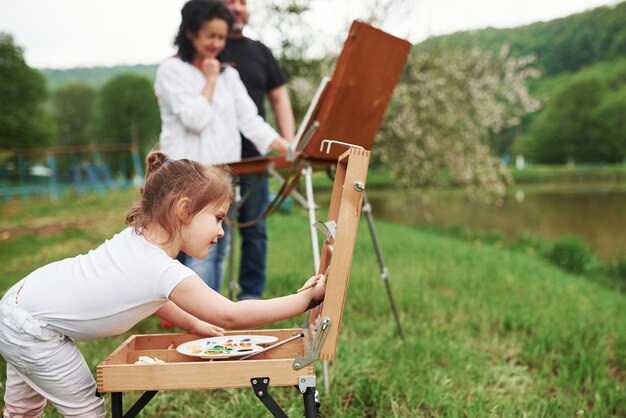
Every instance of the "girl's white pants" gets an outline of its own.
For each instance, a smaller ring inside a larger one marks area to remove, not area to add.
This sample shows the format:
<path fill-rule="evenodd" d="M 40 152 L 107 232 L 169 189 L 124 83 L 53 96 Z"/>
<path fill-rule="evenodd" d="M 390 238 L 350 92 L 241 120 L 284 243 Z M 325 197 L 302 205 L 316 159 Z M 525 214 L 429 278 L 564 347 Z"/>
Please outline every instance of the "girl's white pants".
<path fill-rule="evenodd" d="M 104 400 L 96 393 L 97 387 L 92 375 L 81 353 L 71 339 L 52 329 L 45 323 L 34 318 L 19 306 L 17 297 L 18 291 L 14 285 L 0 302 L 0 353 L 7 362 L 7 375 L 4 417 L 40 417 L 48 399 L 64 417 L 90 417 L 99 418 L 105 416 Z"/>

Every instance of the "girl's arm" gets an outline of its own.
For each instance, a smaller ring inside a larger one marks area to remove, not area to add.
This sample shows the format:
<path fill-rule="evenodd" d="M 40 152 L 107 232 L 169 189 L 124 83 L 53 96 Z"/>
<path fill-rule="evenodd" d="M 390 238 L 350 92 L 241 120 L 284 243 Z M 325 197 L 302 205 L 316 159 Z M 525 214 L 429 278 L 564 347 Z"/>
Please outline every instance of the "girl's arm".
<path fill-rule="evenodd" d="M 171 323 L 175 326 L 194 334 L 210 337 L 223 335 L 224 329 L 221 328 L 199 319 L 189 314 L 175 305 L 172 301 L 167 301 L 154 315 Z"/>
<path fill-rule="evenodd" d="M 176 305 L 188 313 L 204 321 L 216 324 L 227 329 L 238 329 L 255 328 L 267 325 L 302 314 L 314 300 L 323 300 L 326 288 L 326 279 L 322 274 L 311 278 L 302 286 L 305 288 L 317 281 L 317 285 L 295 294 L 266 300 L 247 300 L 234 302 L 212 290 L 196 275 L 185 279 L 174 288 L 169 297 Z"/>

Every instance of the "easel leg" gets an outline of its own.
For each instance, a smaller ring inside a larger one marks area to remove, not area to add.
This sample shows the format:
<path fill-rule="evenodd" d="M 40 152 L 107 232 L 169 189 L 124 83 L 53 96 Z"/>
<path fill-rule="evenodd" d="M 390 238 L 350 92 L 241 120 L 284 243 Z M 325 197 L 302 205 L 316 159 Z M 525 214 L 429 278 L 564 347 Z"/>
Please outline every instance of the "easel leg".
<path fill-rule="evenodd" d="M 234 300 L 234 296 L 238 286 L 237 282 L 235 280 L 235 237 L 237 232 L 237 228 L 233 226 L 231 229 L 230 238 L 226 236 L 226 239 L 230 239 L 229 265 L 228 286 L 228 295 L 230 300 Z M 238 210 L 241 200 L 240 186 L 237 181 L 235 188 L 235 201 L 232 207 L 231 214 L 233 221 L 233 225 L 237 223 L 238 217 Z"/>
<path fill-rule="evenodd" d="M 257 397 L 264 405 L 273 416 L 277 418 L 289 418 L 285 413 L 275 401 L 268 392 L 269 386 L 269 377 L 259 377 L 250 379 L 254 392 Z"/>
<path fill-rule="evenodd" d="M 147 404 L 159 391 L 146 391 L 127 412 L 124 416 L 124 418 L 135 418 L 143 409 Z"/>
<path fill-rule="evenodd" d="M 303 170 L 303 174 L 305 178 L 307 207 L 309 218 L 309 222 L 312 246 L 314 269 L 314 274 L 317 274 L 319 270 L 320 258 L 319 244 L 317 235 L 317 231 L 314 225 L 316 221 L 315 212 L 316 207 L 313 196 L 312 175 L 313 171 L 310 163 L 307 163 Z M 324 359 L 322 363 L 324 382 L 324 388 L 326 392 L 329 392 L 328 361 Z"/>
<path fill-rule="evenodd" d="M 300 194 L 296 189 L 291 191 L 290 195 L 304 208 L 308 208 L 308 203 L 305 197 Z M 278 181 L 279 181 L 281 185 L 285 183 L 285 179 L 272 167 L 268 167 L 268 173 Z"/>
<path fill-rule="evenodd" d="M 403 340 L 404 337 L 396 307 L 391 290 L 388 278 L 388 271 L 383 259 L 375 227 L 370 203 L 369 202 L 365 193 L 363 193 L 362 211 L 365 213 L 368 225 L 377 257 L 381 272 L 381 278 L 384 282 L 388 297 L 399 335 Z"/>
<path fill-rule="evenodd" d="M 314 274 L 318 274 L 320 259 L 319 244 L 318 242 L 317 231 L 313 225 L 315 224 L 316 220 L 315 211 L 316 207 L 313 196 L 312 175 L 313 171 L 311 166 L 308 162 L 303 170 L 303 174 L 305 179 L 307 208 L 309 219 L 309 224 L 312 246 L 314 269 Z"/>
<path fill-rule="evenodd" d="M 318 404 L 315 398 L 315 387 L 308 387 L 303 394 L 304 409 L 305 417 L 308 418 L 316 418 L 318 411 Z"/>
<path fill-rule="evenodd" d="M 111 414 L 112 418 L 123 418 L 123 407 L 122 392 L 114 392 L 112 393 L 111 394 Z"/>

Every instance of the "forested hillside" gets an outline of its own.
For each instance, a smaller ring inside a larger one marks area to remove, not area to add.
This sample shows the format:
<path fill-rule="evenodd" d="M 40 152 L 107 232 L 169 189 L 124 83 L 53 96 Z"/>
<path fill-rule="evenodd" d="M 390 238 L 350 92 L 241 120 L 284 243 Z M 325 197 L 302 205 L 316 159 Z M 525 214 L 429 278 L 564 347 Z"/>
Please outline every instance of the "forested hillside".
<path fill-rule="evenodd" d="M 545 76 L 552 76 L 565 72 L 573 72 L 600 61 L 608 61 L 621 57 L 626 57 L 626 1 L 613 7 L 601 7 L 585 12 L 546 22 L 539 22 L 517 28 L 507 29 L 488 28 L 469 32 L 460 32 L 450 35 L 431 38 L 416 46 L 416 50 L 430 50 L 475 47 L 485 50 L 498 51 L 504 43 L 510 46 L 512 54 L 516 56 L 535 55 L 540 69 Z"/>
<path fill-rule="evenodd" d="M 151 65 L 123 65 L 111 67 L 85 67 L 69 69 L 40 69 L 47 81 L 48 90 L 55 91 L 60 87 L 69 84 L 84 84 L 96 89 L 100 87 L 107 81 L 117 75 L 127 73 L 134 73 L 145 76 L 153 81 L 156 70 L 157 64 Z"/>
<path fill-rule="evenodd" d="M 475 48 L 497 54 L 507 45 L 512 57 L 534 56 L 536 68 L 542 72 L 540 77 L 529 80 L 530 91 L 544 103 L 541 110 L 524 116 L 520 126 L 491 135 L 491 146 L 497 154 L 525 154 L 531 161 L 545 163 L 585 162 L 590 163 L 617 163 L 626 159 L 626 124 L 622 115 L 626 114 L 626 2 L 613 6 L 607 6 L 547 22 L 539 22 L 513 29 L 498 29 L 490 28 L 431 38 L 415 47 L 414 53 L 437 54 L 471 50 Z"/>

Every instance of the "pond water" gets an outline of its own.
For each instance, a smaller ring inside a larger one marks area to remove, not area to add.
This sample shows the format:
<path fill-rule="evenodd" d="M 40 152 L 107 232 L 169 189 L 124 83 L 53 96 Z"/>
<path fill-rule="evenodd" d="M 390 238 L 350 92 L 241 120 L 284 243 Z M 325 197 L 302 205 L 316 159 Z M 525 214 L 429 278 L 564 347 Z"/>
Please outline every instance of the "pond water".
<path fill-rule="evenodd" d="M 473 231 L 487 232 L 497 230 L 507 242 L 516 239 L 526 232 L 547 240 L 568 236 L 583 239 L 601 258 L 612 259 L 621 254 L 626 254 L 626 183 L 587 183 L 531 185 L 515 185 L 510 187 L 503 205 L 499 207 L 468 200 L 462 193 L 442 193 L 425 196 L 417 191 L 395 190 L 369 190 L 368 195 L 375 219 L 382 219 L 404 224 L 441 227 L 464 226 Z"/>

